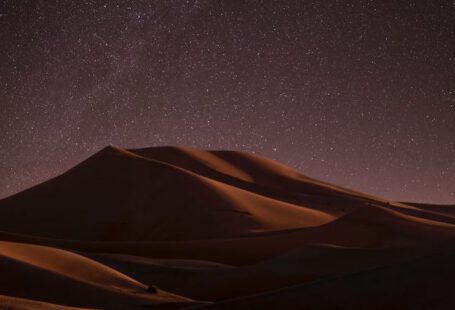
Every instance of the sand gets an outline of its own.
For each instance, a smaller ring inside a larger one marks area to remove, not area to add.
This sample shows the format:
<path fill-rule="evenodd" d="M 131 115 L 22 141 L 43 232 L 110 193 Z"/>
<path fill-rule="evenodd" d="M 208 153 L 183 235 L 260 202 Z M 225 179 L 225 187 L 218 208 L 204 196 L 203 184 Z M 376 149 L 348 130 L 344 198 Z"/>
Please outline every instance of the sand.
<path fill-rule="evenodd" d="M 187 307 L 226 309 L 352 309 L 359 308 L 380 309 L 387 308 L 440 309 L 449 308 L 455 304 L 451 288 L 453 248 L 451 242 L 455 236 L 455 206 L 393 202 L 307 177 L 281 164 L 260 156 L 230 151 L 207 151 L 181 147 L 162 147 L 127 150 L 111 146 L 105 148 L 58 177 L 0 201 L 0 308 L 17 309 L 182 309 Z"/>

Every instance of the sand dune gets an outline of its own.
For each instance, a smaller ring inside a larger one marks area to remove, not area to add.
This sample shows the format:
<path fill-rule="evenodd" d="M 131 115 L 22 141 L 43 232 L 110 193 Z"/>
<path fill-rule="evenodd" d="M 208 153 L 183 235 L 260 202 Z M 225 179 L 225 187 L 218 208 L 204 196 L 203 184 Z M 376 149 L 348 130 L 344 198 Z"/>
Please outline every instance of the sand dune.
<path fill-rule="evenodd" d="M 405 204 L 416 207 L 417 208 L 421 210 L 425 210 L 426 211 L 444 215 L 455 216 L 455 205 L 437 205 L 433 204 L 413 203 L 405 203 Z"/>
<path fill-rule="evenodd" d="M 147 292 L 147 286 L 111 268 L 82 256 L 63 250 L 40 246 L 7 242 L 0 242 L 0 263 L 2 274 L 0 281 L 0 294 L 28 298 L 61 304 L 65 303 L 80 307 L 105 307 L 121 309 L 128 307 L 136 307 L 148 305 L 174 304 L 179 306 L 192 303 L 189 299 L 165 292 L 160 292 L 153 294 Z"/>
<path fill-rule="evenodd" d="M 82 240 L 115 241 L 142 241 L 223 238 L 253 232 L 269 231 L 322 225 L 335 219 L 333 215 L 313 209 L 295 205 L 263 196 L 195 174 L 189 171 L 157 161 L 142 158 L 126 151 L 110 148 L 102 151 L 58 178 L 52 180 L 0 202 L 0 227 L 6 231 L 49 237 Z M 79 228 L 82 223 L 85 229 Z"/>
<path fill-rule="evenodd" d="M 58 177 L 0 201 L 0 304 L 15 309 L 65 309 L 69 307 L 111 309 L 210 307 L 225 309 L 275 308 L 286 309 L 333 309 L 342 302 L 346 309 L 393 307 L 425 308 L 436 301 L 428 296 L 437 296 L 440 308 L 455 304 L 448 290 L 452 267 L 448 266 L 453 254 L 451 242 L 455 236 L 455 212 L 453 206 L 392 202 L 310 178 L 274 161 L 254 155 L 228 151 L 205 151 L 180 147 L 163 147 L 127 150 L 114 147 L 107 147 Z M 437 272 L 446 274 L 439 278 L 429 272 L 433 265 Z M 419 294 L 414 304 L 411 294 Z M 438 282 L 429 288 L 428 281 Z M 378 300 L 369 308 L 370 300 Z"/>

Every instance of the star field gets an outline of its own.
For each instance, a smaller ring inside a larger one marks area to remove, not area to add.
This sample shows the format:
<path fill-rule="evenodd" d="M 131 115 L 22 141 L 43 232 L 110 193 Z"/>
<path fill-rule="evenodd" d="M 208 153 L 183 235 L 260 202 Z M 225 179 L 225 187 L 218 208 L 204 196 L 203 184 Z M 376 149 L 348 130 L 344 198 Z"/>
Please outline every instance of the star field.
<path fill-rule="evenodd" d="M 450 1 L 238 1 L 125 1 L 1 1 L 0 7 L 0 197 L 5 197 L 61 173 L 108 144 L 129 148 L 164 145 L 184 145 L 201 148 L 247 151 L 276 159 L 310 176 L 390 199 L 455 204 L 455 3 Z"/>

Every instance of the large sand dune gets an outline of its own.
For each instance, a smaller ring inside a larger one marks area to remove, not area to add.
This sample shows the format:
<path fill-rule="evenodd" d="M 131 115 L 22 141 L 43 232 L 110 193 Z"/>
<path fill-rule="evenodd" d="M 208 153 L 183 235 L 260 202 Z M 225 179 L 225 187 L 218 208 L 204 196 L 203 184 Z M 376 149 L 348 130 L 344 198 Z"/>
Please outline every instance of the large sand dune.
<path fill-rule="evenodd" d="M 107 147 L 60 176 L 0 201 L 0 308 L 23 309 L 66 309 L 79 308 L 114 309 L 210 307 L 225 309 L 334 309 L 343 304 L 345 309 L 366 308 L 404 308 L 443 309 L 455 304 L 449 279 L 452 274 L 451 260 L 454 250 L 450 242 L 455 236 L 455 207 L 392 202 L 307 177 L 271 160 L 254 155 L 228 151 L 205 151 L 180 147 L 163 147 L 128 150 L 112 147 Z"/>

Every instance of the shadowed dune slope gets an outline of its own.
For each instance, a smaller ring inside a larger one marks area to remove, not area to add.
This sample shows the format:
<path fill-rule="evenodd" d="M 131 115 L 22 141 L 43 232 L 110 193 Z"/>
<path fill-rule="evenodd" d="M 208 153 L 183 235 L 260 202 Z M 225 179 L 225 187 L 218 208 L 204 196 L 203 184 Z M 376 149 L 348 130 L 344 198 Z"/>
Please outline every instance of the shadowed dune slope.
<path fill-rule="evenodd" d="M 304 246 L 276 257 L 253 264 L 237 267 L 225 265 L 216 266 L 206 263 L 200 262 L 196 264 L 176 265 L 171 262 L 167 264 L 157 264 L 156 260 L 140 258 L 132 256 L 122 256 L 105 254 L 91 255 L 92 258 L 123 272 L 145 283 L 153 283 L 166 290 L 195 299 L 215 301 L 240 296 L 244 296 L 288 286 L 312 281 L 327 276 L 332 276 L 375 267 L 386 263 L 388 264 L 421 254 L 422 250 L 410 248 L 364 249 L 318 244 Z"/>
<path fill-rule="evenodd" d="M 325 279 L 306 284 L 291 287 L 243 298 L 234 299 L 220 303 L 199 307 L 201 309 L 301 309 L 369 309 L 453 309 L 455 305 L 455 298 L 453 294 L 453 288 L 451 284 L 455 275 L 455 266 L 452 262 L 455 258 L 455 252 L 452 245 L 450 249 L 443 251 L 439 251 L 393 264 Z"/>
<path fill-rule="evenodd" d="M 49 303 L 33 300 L 7 296 L 0 295 L 0 309 L 17 310 L 32 310 L 30 309 L 39 310 L 93 310 L 93 308 L 89 308 L 71 307 Z"/>

